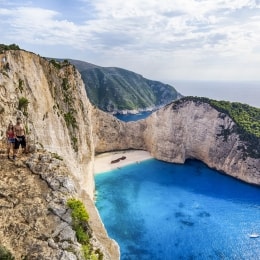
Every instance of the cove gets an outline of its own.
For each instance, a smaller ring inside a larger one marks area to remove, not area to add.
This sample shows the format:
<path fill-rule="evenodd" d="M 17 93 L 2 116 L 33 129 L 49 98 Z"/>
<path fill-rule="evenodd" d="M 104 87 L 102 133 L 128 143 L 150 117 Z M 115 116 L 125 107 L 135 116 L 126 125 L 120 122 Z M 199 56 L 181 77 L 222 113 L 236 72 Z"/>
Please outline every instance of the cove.
<path fill-rule="evenodd" d="M 120 120 L 126 122 L 136 121 L 141 120 L 146 118 L 153 113 L 151 112 L 153 111 L 143 111 L 145 112 L 140 112 L 137 114 L 116 114 L 115 117 Z"/>
<path fill-rule="evenodd" d="M 170 164 L 152 159 L 138 164 L 134 164 L 112 171 L 95 175 L 97 195 L 96 205 L 110 237 L 116 240 L 120 244 L 121 260 L 142 260 L 151 259 L 155 260 L 190 259 L 259 259 L 260 253 L 260 238 L 250 238 L 249 235 L 253 233 L 260 233 L 260 188 L 239 181 L 209 168 L 201 162 L 189 160 L 183 165 Z"/>

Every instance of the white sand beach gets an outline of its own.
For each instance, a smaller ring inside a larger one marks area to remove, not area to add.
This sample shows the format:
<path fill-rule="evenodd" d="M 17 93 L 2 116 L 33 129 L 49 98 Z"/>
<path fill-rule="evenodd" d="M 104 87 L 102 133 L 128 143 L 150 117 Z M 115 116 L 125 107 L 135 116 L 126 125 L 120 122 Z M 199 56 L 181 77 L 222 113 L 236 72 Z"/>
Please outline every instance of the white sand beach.
<path fill-rule="evenodd" d="M 98 155 L 95 158 L 94 171 L 95 174 L 104 172 L 116 169 L 131 164 L 136 163 L 153 158 L 149 152 L 140 150 L 130 150 L 126 151 L 120 151 L 105 153 Z M 126 157 L 125 159 L 115 163 L 111 163 L 111 161 L 118 159 L 122 157 Z"/>

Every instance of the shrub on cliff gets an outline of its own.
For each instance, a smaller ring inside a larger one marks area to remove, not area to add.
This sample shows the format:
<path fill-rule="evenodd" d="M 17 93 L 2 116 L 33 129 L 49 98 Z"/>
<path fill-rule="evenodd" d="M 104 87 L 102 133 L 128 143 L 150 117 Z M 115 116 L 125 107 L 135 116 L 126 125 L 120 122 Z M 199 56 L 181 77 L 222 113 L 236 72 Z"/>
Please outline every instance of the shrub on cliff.
<path fill-rule="evenodd" d="M 29 103 L 29 100 L 27 98 L 23 97 L 22 96 L 19 100 L 18 105 L 18 110 L 20 110 L 24 113 L 23 114 L 27 116 L 27 111 Z"/>
<path fill-rule="evenodd" d="M 1 44 L 0 45 L 0 52 L 2 52 L 6 50 L 20 50 L 20 47 L 18 45 L 14 44 L 9 45 Z"/>
<path fill-rule="evenodd" d="M 225 113 L 226 113 L 243 129 L 247 132 L 252 134 L 259 138 L 260 136 L 260 109 L 255 107 L 252 107 L 246 104 L 243 104 L 236 102 L 220 101 L 210 100 L 210 104 L 216 108 L 217 110 L 221 110 Z"/>
<path fill-rule="evenodd" d="M 75 230 L 78 242 L 82 244 L 82 249 L 84 257 L 87 260 L 95 260 L 93 259 L 102 260 L 103 258 L 103 254 L 98 250 L 94 251 L 90 242 L 90 239 L 92 231 L 91 230 L 88 223 L 89 217 L 84 205 L 82 202 L 76 199 L 69 199 L 67 202 L 68 207 L 72 210 L 71 212 L 73 229 Z"/>
<path fill-rule="evenodd" d="M 0 245 L 0 259 L 3 260 L 15 260 L 15 259 L 9 251 L 4 247 Z"/>

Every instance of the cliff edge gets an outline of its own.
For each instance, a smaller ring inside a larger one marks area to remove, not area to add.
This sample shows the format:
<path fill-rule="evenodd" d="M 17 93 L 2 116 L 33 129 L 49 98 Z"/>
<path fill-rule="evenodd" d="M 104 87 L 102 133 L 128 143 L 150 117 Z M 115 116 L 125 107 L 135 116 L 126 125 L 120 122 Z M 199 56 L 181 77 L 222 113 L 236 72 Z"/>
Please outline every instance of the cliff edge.
<path fill-rule="evenodd" d="M 1 158 L 1 167 L 4 177 L 1 181 L 4 192 L 0 197 L 2 203 L 2 209 L 9 209 L 0 212 L 1 224 L 0 233 L 1 241 L 19 260 L 21 255 L 28 255 L 29 259 L 80 259 L 79 245 L 72 228 L 73 224 L 67 218 L 63 218 L 63 213 L 67 211 L 66 201 L 70 198 L 76 198 L 83 201 L 89 215 L 89 222 L 93 235 L 93 246 L 100 249 L 105 259 L 119 259 L 119 249 L 117 243 L 109 238 L 96 209 L 93 201 L 94 193 L 93 165 L 94 151 L 92 132 L 92 107 L 86 95 L 85 87 L 80 74 L 73 66 L 66 62 L 62 63 L 51 62 L 35 54 L 21 50 L 3 50 L 0 55 L 0 142 L 5 142 L 5 130 L 10 121 L 15 122 L 17 116 L 21 117 L 25 126 L 30 157 L 24 160 L 21 154 L 15 164 L 7 160 L 5 154 Z M 59 196 L 53 195 L 53 189 L 58 189 Z M 38 155 L 39 151 L 45 151 L 47 155 Z M 74 257 L 69 253 L 71 248 L 75 252 Z M 20 165 L 22 166 L 22 170 L 15 170 Z M 65 234 L 62 233 L 64 228 L 69 232 Z M 63 242 L 70 244 L 66 248 Z M 61 233 L 68 238 L 60 237 Z M 66 194 L 60 194 L 59 189 Z M 32 175 L 37 174 L 39 178 Z"/>
<path fill-rule="evenodd" d="M 216 169 L 229 175 L 249 183 L 260 185 L 260 169 L 259 146 L 260 138 L 256 136 L 252 139 L 245 140 L 240 132 L 236 123 L 229 115 L 218 110 L 206 100 L 204 101 L 199 98 L 184 98 L 184 99 L 174 102 L 155 112 L 145 120 L 134 122 L 125 123 L 117 120 L 108 115 L 104 115 L 102 111 L 95 110 L 96 118 L 103 118 L 103 121 L 97 121 L 93 124 L 94 130 L 95 150 L 100 153 L 113 150 L 136 149 L 141 149 L 149 151 L 156 159 L 174 163 L 184 163 L 186 159 L 198 159 L 205 163 L 210 167 Z"/>

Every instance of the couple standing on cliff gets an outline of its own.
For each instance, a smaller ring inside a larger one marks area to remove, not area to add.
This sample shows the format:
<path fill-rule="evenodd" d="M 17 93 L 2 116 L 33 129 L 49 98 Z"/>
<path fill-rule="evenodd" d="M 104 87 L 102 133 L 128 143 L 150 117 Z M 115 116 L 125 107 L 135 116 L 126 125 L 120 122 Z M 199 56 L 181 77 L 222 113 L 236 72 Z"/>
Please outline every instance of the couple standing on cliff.
<path fill-rule="evenodd" d="M 26 151 L 26 145 L 25 128 L 20 117 L 18 117 L 17 120 L 16 125 L 12 125 L 14 124 L 11 122 L 10 122 L 6 131 L 7 145 L 7 155 L 8 159 L 12 159 L 10 157 L 10 153 L 12 149 L 13 151 L 13 159 L 15 160 L 20 146 L 22 147 L 24 154 Z"/>

